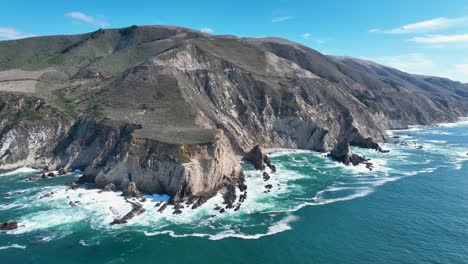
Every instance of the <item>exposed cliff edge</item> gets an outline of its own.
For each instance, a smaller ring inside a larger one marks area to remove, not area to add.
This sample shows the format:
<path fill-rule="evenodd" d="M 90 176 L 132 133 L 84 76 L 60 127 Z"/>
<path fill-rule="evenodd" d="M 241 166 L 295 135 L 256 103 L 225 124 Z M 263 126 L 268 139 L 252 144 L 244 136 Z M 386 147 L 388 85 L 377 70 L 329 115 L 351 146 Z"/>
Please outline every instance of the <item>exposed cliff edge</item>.
<path fill-rule="evenodd" d="M 233 186 L 242 186 L 243 176 L 239 156 L 251 157 L 259 168 L 269 165 L 258 146 L 309 149 L 326 152 L 343 145 L 341 152 L 350 154 L 348 144 L 382 151 L 377 143 L 386 139 L 385 129 L 405 128 L 409 125 L 455 121 L 459 116 L 468 114 L 468 85 L 441 78 L 410 75 L 384 66 L 349 58 L 325 56 L 307 47 L 281 39 L 240 39 L 232 37 L 214 36 L 183 28 L 158 26 L 134 27 L 104 30 L 81 35 L 40 37 L 0 42 L 0 172 L 26 166 L 81 169 L 84 173 L 82 181 L 93 182 L 103 188 L 110 183 L 123 191 L 131 182 L 140 192 L 169 194 L 174 202 L 181 200 L 202 200 L 225 186 L 233 195 Z"/>

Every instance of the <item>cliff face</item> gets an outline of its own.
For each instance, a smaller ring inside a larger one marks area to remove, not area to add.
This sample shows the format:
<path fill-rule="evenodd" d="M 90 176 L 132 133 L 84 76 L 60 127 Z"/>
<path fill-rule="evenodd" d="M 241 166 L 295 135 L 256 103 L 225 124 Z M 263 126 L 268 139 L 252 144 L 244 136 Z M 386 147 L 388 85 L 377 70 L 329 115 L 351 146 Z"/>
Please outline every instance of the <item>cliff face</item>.
<path fill-rule="evenodd" d="M 209 194 L 225 186 L 237 184 L 242 175 L 238 155 L 242 155 L 254 146 L 299 148 L 329 151 L 339 142 L 378 149 L 376 142 L 386 139 L 385 129 L 406 127 L 411 124 L 427 124 L 450 121 L 468 113 L 468 94 L 466 85 L 433 77 L 418 77 L 374 64 L 370 66 L 335 57 L 328 57 L 298 44 L 279 39 L 242 39 L 213 36 L 182 28 L 149 26 L 107 30 L 73 36 L 40 37 L 0 43 L 0 171 L 24 166 L 78 168 L 84 171 L 83 180 L 96 183 L 102 187 L 112 182 L 122 190 L 132 181 L 143 193 L 169 193 L 175 200 Z"/>

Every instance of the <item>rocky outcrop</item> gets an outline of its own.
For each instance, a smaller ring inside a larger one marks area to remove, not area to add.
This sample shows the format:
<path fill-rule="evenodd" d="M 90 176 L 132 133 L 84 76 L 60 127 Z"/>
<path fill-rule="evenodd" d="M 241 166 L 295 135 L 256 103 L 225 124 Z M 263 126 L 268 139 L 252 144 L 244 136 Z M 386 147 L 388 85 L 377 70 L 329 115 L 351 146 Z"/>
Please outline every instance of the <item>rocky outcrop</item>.
<path fill-rule="evenodd" d="M 68 171 L 78 169 L 83 172 L 80 183 L 94 183 L 101 188 L 128 191 L 129 196 L 137 196 L 135 192 L 169 194 L 173 205 L 185 200 L 195 208 L 221 189 L 228 190 L 227 205 L 233 206 L 233 187 L 246 191 L 238 155 L 258 169 L 270 168 L 271 174 L 277 170 L 259 146 L 309 149 L 326 152 L 331 150 L 334 158 L 348 164 L 360 163 L 361 159 L 350 152 L 349 146 L 335 143 L 341 142 L 382 151 L 378 143 L 386 138 L 385 129 L 404 127 L 411 124 L 428 124 L 439 121 L 454 121 L 457 115 L 468 115 L 468 94 L 466 85 L 433 78 L 398 74 L 386 68 L 371 67 L 325 56 L 299 44 L 277 39 L 242 39 L 211 36 L 184 28 L 156 26 L 102 30 L 82 35 L 33 38 L 0 43 L 0 73 L 10 70 L 26 75 L 31 61 L 36 62 L 36 85 L 26 93 L 25 89 L 0 86 L 0 172 L 22 167 L 47 168 L 44 172 L 44 179 L 51 170 Z M 44 64 L 37 62 L 37 57 L 47 58 L 56 55 L 60 57 Z M 152 54 L 134 57 L 136 48 L 139 54 Z M 21 51 L 28 46 L 28 52 Z"/>
<path fill-rule="evenodd" d="M 110 225 L 123 224 L 127 223 L 128 221 L 137 216 L 145 212 L 146 211 L 140 203 L 129 201 L 131 200 L 126 199 L 126 202 L 130 204 L 131 204 L 132 208 L 130 212 L 129 212 L 125 215 L 123 217 L 114 219 L 110 224 Z"/>
<path fill-rule="evenodd" d="M 124 190 L 122 195 L 127 198 L 139 198 L 141 194 L 140 193 L 136 186 L 135 182 L 129 182 Z M 108 186 L 107 184 L 106 186 Z"/>
<path fill-rule="evenodd" d="M 116 191 L 117 189 L 115 185 L 116 184 L 110 183 L 106 185 L 105 185 L 103 189 L 103 191 Z M 135 188 L 136 190 L 136 187 Z"/>
<path fill-rule="evenodd" d="M 262 152 L 260 145 L 257 145 L 248 152 L 244 154 L 243 161 L 247 162 L 253 165 L 256 170 L 263 170 L 267 167 L 269 167 L 272 172 L 276 172 L 276 168 L 272 163 L 270 159 L 267 155 Z"/>
<path fill-rule="evenodd" d="M 13 230 L 18 228 L 18 223 L 16 222 L 5 222 L 0 225 L 0 231 L 6 231 Z"/>
<path fill-rule="evenodd" d="M 243 160 L 253 165 L 256 170 L 264 170 L 266 166 L 265 167 L 264 160 L 264 156 L 259 145 L 257 145 L 244 155 Z"/>
<path fill-rule="evenodd" d="M 330 153 L 330 157 L 346 165 L 350 165 L 351 164 L 355 166 L 368 160 L 356 154 L 352 153 L 349 143 L 345 142 L 340 142 L 332 149 Z"/>

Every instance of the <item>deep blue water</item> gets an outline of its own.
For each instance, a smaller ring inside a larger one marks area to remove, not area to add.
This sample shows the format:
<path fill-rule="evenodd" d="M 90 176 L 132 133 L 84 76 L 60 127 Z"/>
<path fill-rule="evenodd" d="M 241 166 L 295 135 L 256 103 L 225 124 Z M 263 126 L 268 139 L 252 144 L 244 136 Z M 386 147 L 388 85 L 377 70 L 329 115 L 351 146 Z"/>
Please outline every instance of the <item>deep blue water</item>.
<path fill-rule="evenodd" d="M 31 182 L 23 181 L 35 173 L 17 173 L 0 176 L 0 221 L 16 220 L 23 226 L 17 230 L 0 234 L 0 263 L 318 263 L 468 263 L 468 142 L 468 122 L 434 127 L 419 127 L 392 133 L 407 145 L 388 143 L 383 146 L 392 152 L 383 155 L 369 150 L 355 149 L 359 153 L 371 158 L 377 167 L 371 172 L 362 167 L 346 167 L 329 160 L 321 154 L 308 152 L 275 154 L 272 159 L 279 169 L 268 182 L 274 186 L 267 194 L 261 175 L 246 165 L 248 190 L 247 200 L 238 212 L 230 211 L 222 215 L 214 211 L 215 204 L 221 204 L 221 196 L 217 196 L 197 210 L 185 209 L 182 215 L 172 215 L 172 208 L 161 214 L 156 212 L 155 203 L 166 198 L 152 195 L 145 204 L 146 212 L 125 225 L 112 227 L 108 225 L 114 217 L 121 216 L 130 208 L 117 193 L 100 193 L 96 190 L 66 190 L 63 184 L 75 179 L 75 175 Z M 53 197 L 38 199 L 42 195 L 54 191 Z M 68 201 L 81 201 L 76 207 L 71 207 Z"/>

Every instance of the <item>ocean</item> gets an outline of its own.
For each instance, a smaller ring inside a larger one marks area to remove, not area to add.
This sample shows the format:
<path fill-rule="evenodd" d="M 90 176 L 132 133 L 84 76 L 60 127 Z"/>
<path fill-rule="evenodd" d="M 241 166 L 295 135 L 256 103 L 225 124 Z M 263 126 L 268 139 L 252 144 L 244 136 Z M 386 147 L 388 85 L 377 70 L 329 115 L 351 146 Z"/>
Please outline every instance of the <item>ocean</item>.
<path fill-rule="evenodd" d="M 468 123 L 466 119 L 458 123 L 426 127 L 420 126 L 392 132 L 391 140 L 382 147 L 391 151 L 384 154 L 365 149 L 353 148 L 354 152 L 369 157 L 375 166 L 372 172 L 363 166 L 349 167 L 334 162 L 321 153 L 307 151 L 283 152 L 270 155 L 278 170 L 268 182 L 264 182 L 260 172 L 245 164 L 247 187 L 247 198 L 238 211 L 228 210 L 222 214 L 213 209 L 223 201 L 221 195 L 216 196 L 197 209 L 182 209 L 182 214 L 174 216 L 172 208 L 159 213 L 155 204 L 169 198 L 163 195 L 146 196 L 147 200 L 143 203 L 146 212 L 123 225 L 109 225 L 112 220 L 127 213 L 131 208 L 118 193 L 87 189 L 72 190 L 63 184 L 76 180 L 79 175 L 72 174 L 49 179 L 27 180 L 37 174 L 33 171 L 25 169 L 0 176 L 0 222 L 18 221 L 20 229 L 0 233 L 0 263 L 285 263 L 468 263 Z M 271 191 L 264 186 L 271 183 Z"/>

